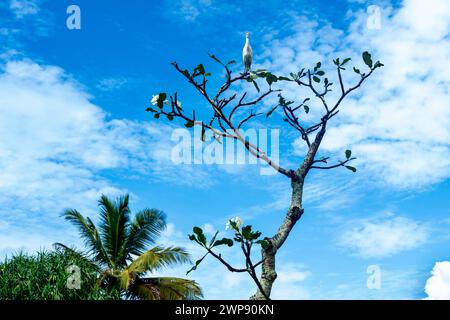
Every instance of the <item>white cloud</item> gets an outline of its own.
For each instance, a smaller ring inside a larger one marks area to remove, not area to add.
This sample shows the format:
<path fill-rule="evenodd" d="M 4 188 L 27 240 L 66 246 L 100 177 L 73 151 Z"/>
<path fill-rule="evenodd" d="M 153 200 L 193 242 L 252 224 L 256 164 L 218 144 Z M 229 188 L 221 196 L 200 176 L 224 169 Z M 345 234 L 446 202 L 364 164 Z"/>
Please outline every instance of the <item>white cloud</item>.
<path fill-rule="evenodd" d="M 187 21 L 191 22 L 196 20 L 200 15 L 205 13 L 210 9 L 212 0 L 201 0 L 197 1 L 187 0 L 178 0 L 176 3 L 176 10 L 174 10 L 174 13 L 181 16 Z"/>
<path fill-rule="evenodd" d="M 99 81 L 97 85 L 97 88 L 104 91 L 112 91 L 120 89 L 124 85 L 127 83 L 127 80 L 123 78 L 104 78 Z"/>
<path fill-rule="evenodd" d="M 210 0 L 174 0 L 170 1 L 165 1 L 169 9 L 168 11 L 173 15 L 182 19 L 189 23 L 194 23 L 201 20 L 216 18 L 223 15 L 228 15 L 232 13 L 240 12 L 241 7 L 231 2 L 224 1 Z"/>
<path fill-rule="evenodd" d="M 275 72 L 287 74 L 300 67 L 313 65 L 317 61 L 322 61 L 327 74 L 333 77 L 332 82 L 339 83 L 334 77 L 335 72 L 329 65 L 334 58 L 348 56 L 353 58 L 349 65 L 362 66 L 360 55 L 365 50 L 370 50 L 376 60 L 380 60 L 386 65 L 370 78 L 357 93 L 343 103 L 340 113 L 329 127 L 321 149 L 324 153 L 340 155 L 346 148 L 351 148 L 359 159 L 355 164 L 364 172 L 370 174 L 375 181 L 399 188 L 420 188 L 442 181 L 450 176 L 450 111 L 449 104 L 450 66 L 446 63 L 450 58 L 450 2 L 445 0 L 435 0 L 431 3 L 418 0 L 406 0 L 397 11 L 387 6 L 382 7 L 382 30 L 370 30 L 366 28 L 367 13 L 365 9 L 347 14 L 354 20 L 347 32 L 335 29 L 326 21 L 314 22 L 302 17 L 295 17 L 287 27 L 292 31 L 288 36 L 276 39 L 269 37 L 265 50 L 256 60 L 263 61 L 262 65 Z M 308 97 L 308 92 L 288 83 L 286 97 Z M 349 86 L 357 80 L 350 68 L 344 73 L 345 83 Z M 312 107 L 310 115 L 303 117 L 308 121 L 321 112 Z M 304 150 L 299 139 L 292 144 L 299 154 Z M 331 101 L 336 100 L 337 89 L 330 96 Z"/>
<path fill-rule="evenodd" d="M 30 15 L 34 15 L 38 13 L 40 9 L 36 2 L 37 1 L 27 0 L 11 0 L 9 6 L 10 10 L 14 13 L 17 18 L 22 18 L 25 16 Z"/>
<path fill-rule="evenodd" d="M 305 207 L 311 205 L 323 211 L 330 211 L 334 212 L 337 208 L 344 209 L 356 201 L 361 196 L 357 190 L 362 178 L 343 168 L 338 172 L 333 173 L 333 180 L 329 179 L 330 172 L 316 172 L 308 184 L 305 183 L 303 200 Z"/>
<path fill-rule="evenodd" d="M 208 223 L 207 223 L 203 225 L 202 228 L 205 234 L 212 235 L 214 235 L 215 234 L 217 230 L 216 229 L 212 224 Z"/>
<path fill-rule="evenodd" d="M 285 264 L 280 266 L 279 273 L 278 271 L 277 281 L 284 283 L 302 282 L 311 275 L 311 271 L 306 271 L 301 266 L 294 264 Z"/>
<path fill-rule="evenodd" d="M 443 261 L 441 262 L 436 262 L 431 273 L 432 275 L 427 281 L 425 287 L 425 292 L 427 295 L 426 299 L 433 300 L 450 300 L 450 261 Z"/>
<path fill-rule="evenodd" d="M 161 124 L 156 127 L 149 124 L 122 119 L 110 119 L 104 110 L 90 102 L 90 97 L 83 88 L 61 69 L 55 66 L 40 65 L 30 60 L 9 60 L 0 66 L 0 151 L 0 203 L 3 209 L 0 220 L 9 224 L 8 237 L 12 241 L 0 241 L 1 250 L 10 250 L 20 247 L 33 246 L 22 233 L 35 237 L 45 234 L 49 241 L 62 241 L 62 232 L 49 232 L 49 230 L 60 230 L 65 227 L 65 222 L 57 217 L 62 210 L 72 206 L 83 212 L 94 207 L 100 194 L 116 195 L 124 191 L 105 177 L 105 173 L 114 174 L 118 169 L 127 170 L 127 177 L 138 174 L 142 176 L 151 175 L 156 179 L 168 180 L 180 184 L 194 185 L 200 181 L 205 185 L 209 182 L 203 171 L 197 172 L 193 166 L 173 166 L 170 161 L 171 144 L 170 139 L 171 127 Z M 50 221 L 43 225 L 42 219 Z"/>
<path fill-rule="evenodd" d="M 387 257 L 405 251 L 414 249 L 423 244 L 428 240 L 429 235 L 429 231 L 426 226 L 408 218 L 402 217 L 395 217 L 389 214 L 387 216 L 354 222 L 352 227 L 344 231 L 339 239 L 339 244 L 350 249 L 363 258 L 378 258 Z"/>
<path fill-rule="evenodd" d="M 309 270 L 305 270 L 304 266 L 298 264 L 286 263 L 278 263 L 277 279 L 273 287 L 271 298 L 276 299 L 286 299 L 290 300 L 299 299 L 310 299 L 311 295 L 306 286 L 302 284 L 307 278 L 311 276 L 311 272 Z"/>
<path fill-rule="evenodd" d="M 440 182 L 445 177 L 450 176 L 450 159 L 447 155 L 450 151 L 446 146 L 436 144 L 432 144 L 410 141 L 387 142 L 382 143 L 367 141 L 356 146 L 353 151 L 360 156 L 359 160 L 365 161 L 367 168 L 376 174 L 381 175 L 385 182 L 403 188 L 413 188 Z"/>
<path fill-rule="evenodd" d="M 335 172 L 332 180 L 329 179 L 330 172 L 314 172 L 305 186 L 303 196 L 303 204 L 306 209 L 311 208 L 315 208 L 325 213 L 331 212 L 335 212 L 336 208 L 345 209 L 358 200 L 362 195 L 359 191 L 359 187 L 362 183 L 360 177 L 345 169 L 341 169 L 341 172 Z M 246 221 L 255 221 L 256 218 L 260 219 L 264 216 L 272 215 L 276 212 L 282 213 L 288 209 L 290 203 L 292 191 L 288 180 L 283 176 L 278 175 L 274 177 L 260 177 L 261 181 L 257 187 L 265 192 L 269 192 L 268 199 L 264 202 L 259 203 L 248 207 L 241 208 L 231 213 L 226 217 L 230 218 L 240 216 Z M 337 215 L 333 214 L 328 217 L 331 221 L 337 219 Z"/>
<path fill-rule="evenodd" d="M 42 5 L 48 0 L 4 0 L 0 6 L 3 7 L 3 2 L 5 2 L 5 8 L 10 10 L 11 15 L 6 15 L 2 16 L 2 28 L 0 28 L 0 34 L 3 35 L 0 49 L 7 50 L 11 48 L 19 48 L 23 47 L 23 39 L 34 39 L 47 36 L 54 31 L 54 14 Z"/>
<path fill-rule="evenodd" d="M 39 211 L 49 207 L 54 208 L 55 198 L 65 199 L 88 194 L 95 196 L 99 190 L 110 187 L 109 183 L 96 174 L 96 170 L 113 168 L 127 161 L 127 154 L 118 150 L 127 147 L 126 152 L 132 150 L 133 140 L 127 142 L 125 147 L 119 140 L 117 150 L 114 141 L 119 138 L 128 123 L 120 120 L 105 122 L 105 113 L 99 108 L 89 102 L 88 97 L 77 84 L 68 78 L 61 69 L 53 66 L 41 66 L 27 60 L 7 62 L 3 67 L 3 71 L 0 75 L 0 144 L 0 162 L 3 169 L 0 174 L 1 201 L 13 207 L 21 201 L 34 211 Z"/>
<path fill-rule="evenodd" d="M 448 35 L 450 23 L 448 18 L 450 15 L 450 7 L 448 1 L 444 0 L 433 0 L 427 3 L 427 2 L 416 0 L 405 0 L 403 8 L 397 16 L 398 21 L 412 33 L 421 39 L 428 40 L 440 40 Z"/>
<path fill-rule="evenodd" d="M 35 233 L 30 233 L 25 231 L 19 232 L 19 231 L 14 233 L 14 236 L 11 236 L 9 232 L 0 234 L 0 240 L 1 244 L 0 249 L 0 259 L 2 259 L 6 256 L 20 252 L 35 252 L 42 249 L 49 248 L 56 240 L 46 235 Z M 20 241 L 17 241 L 17 237 L 20 237 Z"/>

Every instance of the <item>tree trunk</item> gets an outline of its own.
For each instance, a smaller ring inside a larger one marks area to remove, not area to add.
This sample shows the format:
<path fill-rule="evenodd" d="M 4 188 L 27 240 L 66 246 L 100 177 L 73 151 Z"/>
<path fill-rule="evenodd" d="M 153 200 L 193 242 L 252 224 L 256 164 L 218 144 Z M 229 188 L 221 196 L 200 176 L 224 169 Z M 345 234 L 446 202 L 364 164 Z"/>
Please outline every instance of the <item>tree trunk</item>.
<path fill-rule="evenodd" d="M 307 175 L 314 161 L 315 156 L 318 150 L 326 130 L 326 121 L 322 121 L 322 126 L 309 148 L 308 152 L 298 170 L 292 172 L 291 183 L 291 188 L 292 190 L 290 206 L 286 215 L 281 225 L 274 236 L 268 239 L 271 245 L 266 249 L 262 249 L 262 256 L 263 262 L 260 280 L 261 286 L 268 297 L 270 297 L 272 286 L 277 276 L 276 269 L 275 259 L 277 252 L 286 240 L 294 226 L 303 214 L 302 201 L 304 182 Z M 264 295 L 259 290 L 249 299 L 256 300 L 265 300 Z"/>
<path fill-rule="evenodd" d="M 291 189 L 292 187 L 291 203 L 283 222 L 274 236 L 268 239 L 270 243 L 269 247 L 265 249 L 262 249 L 262 258 L 263 260 L 260 281 L 262 287 L 267 296 L 270 296 L 273 284 L 277 277 L 276 268 L 276 254 L 287 238 L 298 220 L 300 219 L 303 213 L 302 202 L 302 197 L 304 181 L 304 177 L 296 174 L 291 179 Z M 265 299 L 260 290 L 258 290 L 254 295 L 249 298 L 252 300 L 263 300 Z"/>

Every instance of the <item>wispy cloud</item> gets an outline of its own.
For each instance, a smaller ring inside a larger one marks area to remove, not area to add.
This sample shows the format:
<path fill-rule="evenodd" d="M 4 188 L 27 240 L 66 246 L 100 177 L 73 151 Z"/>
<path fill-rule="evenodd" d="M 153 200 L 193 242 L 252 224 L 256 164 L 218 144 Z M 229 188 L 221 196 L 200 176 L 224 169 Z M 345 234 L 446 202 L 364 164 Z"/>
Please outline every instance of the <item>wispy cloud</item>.
<path fill-rule="evenodd" d="M 283 264 L 279 264 L 279 268 L 277 271 L 277 280 L 274 285 L 272 298 L 275 299 L 293 300 L 304 299 L 311 299 L 312 297 L 311 293 L 307 286 L 304 283 L 305 280 L 311 276 L 311 271 L 301 264 L 285 263 Z"/>
<path fill-rule="evenodd" d="M 344 172 L 344 174 L 334 173 L 334 178 L 330 180 L 329 173 L 320 173 L 312 174 L 311 177 L 305 185 L 303 195 L 303 206 L 307 211 L 313 208 L 326 213 L 331 211 L 335 214 L 337 209 L 342 210 L 348 207 L 359 199 L 361 195 L 358 192 L 358 187 L 361 182 L 359 177 L 350 173 Z M 289 207 L 291 199 L 291 191 L 290 182 L 284 177 L 251 177 L 253 182 L 258 178 L 258 185 L 264 186 L 263 191 L 268 193 L 269 198 L 265 201 L 252 206 L 240 209 L 235 212 L 231 213 L 230 217 L 237 215 L 250 220 L 273 214 L 279 212 L 283 214 Z M 334 214 L 332 218 L 337 218 Z"/>
<path fill-rule="evenodd" d="M 82 211 L 92 209 L 100 194 L 116 195 L 125 191 L 107 178 L 106 173 L 112 174 L 125 169 L 128 177 L 137 174 L 179 184 L 186 183 L 190 185 L 207 185 L 208 181 L 206 173 L 191 166 L 174 166 L 170 160 L 171 143 L 170 139 L 171 127 L 162 125 L 155 127 L 147 123 L 121 119 L 110 119 L 104 110 L 90 102 L 90 98 L 81 85 L 76 82 L 60 67 L 38 64 L 30 60 L 7 60 L 1 67 L 0 80 L 0 164 L 3 169 L 0 173 L 0 203 L 4 209 L 0 220 L 9 224 L 8 237 L 11 241 L 2 241 L 1 248 L 5 250 L 31 245 L 27 237 L 19 236 L 25 232 L 30 236 L 46 234 L 50 240 L 57 241 L 60 234 L 49 230 L 59 229 L 63 221 L 53 219 L 65 208 L 74 207 Z M 42 224 L 43 216 L 50 220 Z"/>
<path fill-rule="evenodd" d="M 361 183 L 361 177 L 350 172 L 342 168 L 341 172 L 328 173 L 330 172 L 311 174 L 312 179 L 305 184 L 304 193 L 304 203 L 305 207 L 311 206 L 324 211 L 333 211 L 335 212 L 338 207 L 341 210 L 346 208 L 358 200 L 361 195 L 358 191 L 358 189 Z M 330 179 L 330 174 L 333 174 L 333 179 Z"/>
<path fill-rule="evenodd" d="M 299 15 L 285 26 L 291 30 L 286 36 L 268 34 L 264 52 L 255 59 L 274 72 L 285 74 L 319 61 L 323 63 L 328 75 L 332 75 L 332 82 L 337 83 L 332 66 L 326 64 L 338 56 L 353 57 L 355 66 L 361 66 L 360 53 L 365 50 L 371 51 L 376 59 L 380 59 L 385 65 L 377 74 L 365 83 L 360 92 L 345 102 L 338 117 L 330 125 L 321 150 L 329 154 L 341 153 L 347 148 L 351 148 L 359 159 L 355 164 L 370 176 L 376 182 L 398 188 L 417 189 L 442 181 L 450 176 L 450 115 L 448 86 L 450 82 L 448 66 L 441 63 L 450 59 L 450 19 L 450 2 L 443 0 L 435 0 L 431 6 L 421 0 L 406 0 L 401 8 L 381 7 L 382 17 L 382 30 L 371 30 L 366 27 L 367 15 L 365 8 L 348 13 L 354 20 L 347 31 L 336 29 L 327 21 L 313 21 Z M 286 87 L 288 98 L 306 97 L 308 93 L 289 83 Z M 345 85 L 349 86 L 357 81 L 350 66 L 345 74 Z M 304 117 L 307 122 L 318 115 L 315 107 Z M 424 19 L 417 19 L 424 12 L 428 13 Z M 336 98 L 337 89 L 330 98 Z"/>
<path fill-rule="evenodd" d="M 23 39 L 34 39 L 37 37 L 43 37 L 48 36 L 52 31 L 53 21 L 53 13 L 44 7 L 46 0 L 6 0 L 4 4 L 0 4 L 0 9 L 5 9 L 10 14 L 2 14 L 2 25 L 0 29 L 0 35 L 4 36 L 0 45 L 0 49 L 16 49 L 23 46 Z"/>
<path fill-rule="evenodd" d="M 391 256 L 406 251 L 414 249 L 427 242 L 429 235 L 429 230 L 427 226 L 409 218 L 388 214 L 381 217 L 375 217 L 370 219 L 355 221 L 352 224 L 353 226 L 344 231 L 339 238 L 339 244 L 349 249 L 362 258 L 381 258 Z"/>
<path fill-rule="evenodd" d="M 200 15 L 208 11 L 211 4 L 211 0 L 189 1 L 191 0 L 182 0 L 179 2 L 180 8 L 179 6 L 180 10 L 179 12 L 184 18 L 185 19 L 189 21 L 193 21 Z"/>
<path fill-rule="evenodd" d="M 210 19 L 219 16 L 228 15 L 239 12 L 241 7 L 231 2 L 222 1 L 214 0 L 178 0 L 174 1 L 166 1 L 167 4 L 172 15 L 180 18 L 189 23 L 197 22 L 200 19 Z"/>
<path fill-rule="evenodd" d="M 112 91 L 117 90 L 123 87 L 127 82 L 128 81 L 124 78 L 119 78 L 114 77 L 110 78 L 105 78 L 100 80 L 97 85 L 97 88 L 103 91 Z"/>
<path fill-rule="evenodd" d="M 26 16 L 30 15 L 34 15 L 39 13 L 40 9 L 37 1 L 29 0 L 11 0 L 9 6 L 10 10 L 14 13 L 16 17 L 20 19 Z"/>
<path fill-rule="evenodd" d="M 351 299 L 355 300 L 362 299 L 375 299 L 379 300 L 388 299 L 419 299 L 423 285 L 420 279 L 423 273 L 412 266 L 403 267 L 399 268 L 390 266 L 380 265 L 380 289 L 370 289 L 366 286 L 369 274 L 366 273 L 367 265 L 359 269 L 354 269 L 350 272 L 347 270 L 337 271 L 336 273 L 324 275 L 320 274 L 321 278 L 315 286 L 311 288 L 312 296 L 317 299 Z"/>

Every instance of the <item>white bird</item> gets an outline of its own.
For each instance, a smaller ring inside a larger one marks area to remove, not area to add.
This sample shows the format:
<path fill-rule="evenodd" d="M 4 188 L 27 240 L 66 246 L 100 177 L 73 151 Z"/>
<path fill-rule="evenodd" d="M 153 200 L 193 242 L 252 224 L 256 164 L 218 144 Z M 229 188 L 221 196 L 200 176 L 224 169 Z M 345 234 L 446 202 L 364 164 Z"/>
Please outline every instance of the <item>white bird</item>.
<path fill-rule="evenodd" d="M 245 73 L 249 72 L 250 70 L 251 65 L 252 61 L 252 49 L 250 45 L 249 40 L 250 33 L 248 31 L 246 34 L 246 42 L 243 49 L 243 62 L 245 69 Z"/>

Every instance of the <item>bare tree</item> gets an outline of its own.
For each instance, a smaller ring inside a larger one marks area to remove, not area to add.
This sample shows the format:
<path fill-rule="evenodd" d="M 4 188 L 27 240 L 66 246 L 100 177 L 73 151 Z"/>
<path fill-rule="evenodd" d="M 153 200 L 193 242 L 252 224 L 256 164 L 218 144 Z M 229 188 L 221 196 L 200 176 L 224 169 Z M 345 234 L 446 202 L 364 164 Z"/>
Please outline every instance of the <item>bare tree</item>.
<path fill-rule="evenodd" d="M 176 118 L 184 120 L 186 127 L 201 126 L 203 141 L 206 130 L 211 130 L 215 139 L 230 138 L 239 141 L 254 156 L 262 160 L 291 181 L 291 198 L 289 208 L 278 229 L 273 236 L 258 240 L 261 234 L 251 230 L 251 226 L 241 227 L 233 221 L 231 226 L 236 232 L 234 240 L 240 243 L 245 259 L 246 268 L 234 268 L 212 249 L 218 246 L 234 244 L 231 239 L 216 240 L 217 232 L 209 244 L 200 228 L 196 227 L 190 238 L 198 243 L 206 249 L 206 254 L 198 260 L 192 270 L 196 268 L 206 255 L 211 255 L 233 272 L 248 272 L 258 289 L 251 299 L 270 299 L 272 286 L 277 276 L 276 269 L 276 254 L 285 242 L 296 224 L 304 213 L 302 203 L 305 178 L 311 170 L 325 170 L 344 167 L 354 172 L 357 170 L 348 164 L 354 159 L 350 150 L 346 150 L 344 159 L 329 164 L 330 157 L 317 157 L 318 151 L 330 120 L 338 114 L 343 100 L 351 93 L 360 87 L 363 83 L 375 70 L 384 65 L 378 61 L 373 63 L 371 55 L 364 51 L 362 58 L 369 71 L 363 72 L 353 66 L 353 70 L 359 77 L 357 83 L 347 88 L 343 80 L 343 73 L 351 58 L 333 60 L 337 72 L 339 96 L 335 102 L 331 103 L 327 100 L 327 95 L 332 89 L 333 85 L 326 76 L 319 61 L 312 69 L 303 69 L 296 73 L 291 73 L 289 77 L 275 75 L 265 69 L 242 73 L 234 76 L 230 68 L 234 61 L 224 63 L 213 55 L 209 55 L 225 69 L 225 81 L 214 93 L 209 92 L 208 82 L 210 75 L 201 63 L 191 72 L 181 68 L 175 61 L 173 65 L 199 93 L 211 108 L 211 115 L 207 120 L 197 119 L 195 109 L 191 113 L 181 108 L 177 93 L 169 96 L 165 93 L 159 93 L 154 102 L 158 109 L 148 108 L 147 111 L 153 112 L 155 119 L 163 115 L 169 120 Z M 256 145 L 246 140 L 242 132 L 243 125 L 265 113 L 257 112 L 256 108 L 267 97 L 278 92 L 278 104 L 265 114 L 267 118 L 277 109 L 281 110 L 285 121 L 297 131 L 307 147 L 303 160 L 296 169 L 284 168 L 270 159 L 266 152 Z M 301 104 L 286 100 L 279 89 L 274 89 L 274 83 L 288 81 L 308 89 L 314 98 L 318 99 L 323 109 L 322 117 L 314 124 L 306 124 L 301 119 L 301 112 L 309 113 L 308 98 L 301 99 Z M 243 81 L 253 83 L 258 93 L 257 98 L 247 99 L 247 92 L 227 94 L 228 90 Z M 251 259 L 251 248 L 254 243 L 261 243 L 261 260 L 254 264 Z M 264 79 L 268 87 L 262 92 L 258 83 L 260 79 Z M 256 269 L 261 265 L 261 275 L 257 276 Z"/>

